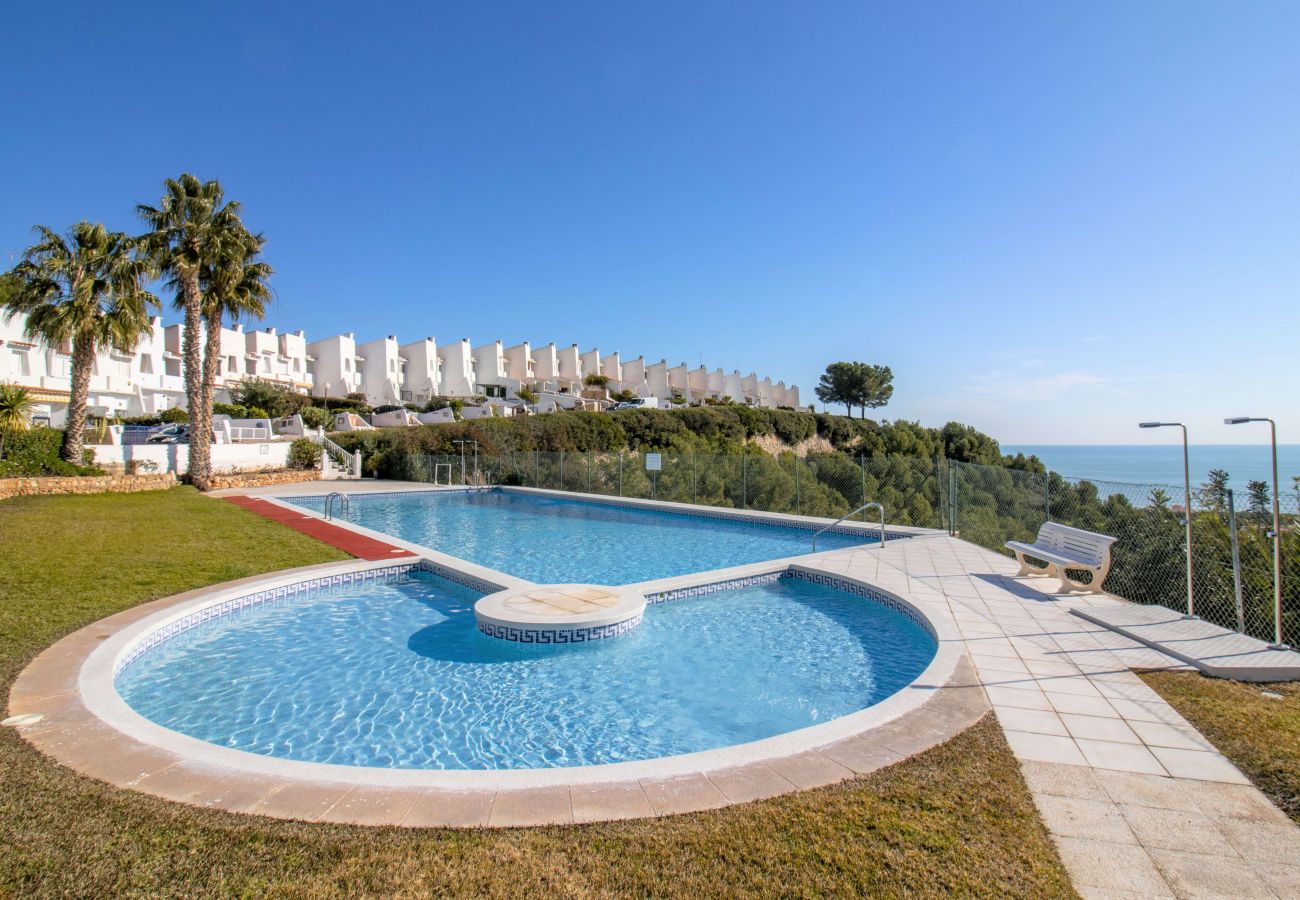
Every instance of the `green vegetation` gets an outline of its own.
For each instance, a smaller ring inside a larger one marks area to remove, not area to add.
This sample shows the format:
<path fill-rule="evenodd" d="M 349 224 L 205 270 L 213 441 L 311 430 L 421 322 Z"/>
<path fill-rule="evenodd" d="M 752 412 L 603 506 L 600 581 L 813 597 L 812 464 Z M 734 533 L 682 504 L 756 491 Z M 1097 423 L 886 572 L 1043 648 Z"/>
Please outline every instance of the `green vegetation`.
<path fill-rule="evenodd" d="M 10 432 L 6 439 L 4 456 L 0 461 L 0 477 L 81 476 L 103 474 L 103 470 L 92 466 L 92 451 L 84 448 L 80 464 L 69 463 L 62 458 L 61 452 L 65 443 L 62 431 L 43 427 L 38 427 L 23 431 Z"/>
<path fill-rule="evenodd" d="M 107 347 L 129 353 L 151 326 L 150 311 L 159 301 L 142 286 L 150 272 L 148 263 L 139 255 L 140 241 L 120 232 L 109 232 L 103 225 L 82 221 L 73 226 L 65 237 L 42 225 L 35 228 L 42 239 L 25 250 L 24 258 L 9 274 L 11 281 L 2 313 L 26 315 L 25 335 L 53 347 L 71 345 L 71 386 L 62 451 L 63 460 L 73 465 L 82 462 L 89 390 L 97 350 Z"/>
<path fill-rule="evenodd" d="M 1275 804 L 1300 825 L 1300 684 L 1253 684 L 1209 678 L 1196 673 L 1151 671 L 1142 674 L 1143 679 L 1187 719 L 1249 778 Z"/>
<path fill-rule="evenodd" d="M 887 404 L 893 393 L 893 376 L 890 367 L 856 362 L 836 362 L 829 365 L 815 388 L 815 394 L 823 403 L 844 404 L 848 415 L 852 416 L 853 406 L 861 407 L 861 417 L 865 418 L 867 409 L 880 408 Z"/>
<path fill-rule="evenodd" d="M 298 438 L 291 443 L 287 456 L 287 463 L 289 469 L 314 469 L 319 467 L 323 451 L 321 446 L 306 438 Z"/>
<path fill-rule="evenodd" d="M 83 778 L 40 755 L 8 728 L 0 736 L 0 896 L 306 896 L 365 895 L 588 896 L 887 895 L 1018 897 L 1072 896 L 1071 888 L 996 723 L 988 718 L 947 744 L 863 779 L 743 806 L 657 820 L 517 830 L 415 830 L 318 825 L 271 820 L 173 804 Z M 257 572 L 339 558 L 331 548 L 223 502 L 183 489 L 145 494 L 30 498 L 4 502 L 0 533 L 9 560 L 0 572 L 0 692 L 40 649 L 77 628 L 138 602 Z M 75 558 L 111 561 L 111 577 L 99 566 L 66 565 Z"/>
<path fill-rule="evenodd" d="M 3 460 L 5 439 L 12 433 L 25 432 L 30 426 L 35 403 L 29 391 L 22 386 L 6 383 L 0 383 L 0 460 Z"/>

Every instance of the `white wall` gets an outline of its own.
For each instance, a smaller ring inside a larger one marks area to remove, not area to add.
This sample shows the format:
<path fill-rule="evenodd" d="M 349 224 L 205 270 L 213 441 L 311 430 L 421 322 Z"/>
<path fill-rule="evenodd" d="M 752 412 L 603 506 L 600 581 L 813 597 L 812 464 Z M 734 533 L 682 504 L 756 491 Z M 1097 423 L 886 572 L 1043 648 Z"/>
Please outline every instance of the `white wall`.
<path fill-rule="evenodd" d="M 211 448 L 213 471 L 218 472 L 267 468 L 282 468 L 286 465 L 291 441 L 266 443 L 214 444 Z M 172 471 L 183 475 L 188 469 L 188 444 L 145 444 L 122 446 L 92 445 L 97 464 L 124 465 L 131 460 L 151 460 L 157 464 L 157 472 Z"/>

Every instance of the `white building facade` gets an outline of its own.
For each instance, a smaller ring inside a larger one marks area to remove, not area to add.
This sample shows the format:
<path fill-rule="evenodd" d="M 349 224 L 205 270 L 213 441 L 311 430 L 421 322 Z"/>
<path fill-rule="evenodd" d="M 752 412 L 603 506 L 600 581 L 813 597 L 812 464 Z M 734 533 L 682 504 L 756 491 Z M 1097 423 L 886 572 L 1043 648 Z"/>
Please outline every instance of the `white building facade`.
<path fill-rule="evenodd" d="M 680 364 L 670 368 L 666 360 L 647 365 L 644 355 L 625 361 L 617 351 L 604 355 L 595 348 L 583 352 L 578 345 L 535 345 L 525 342 L 505 348 L 499 340 L 473 347 L 467 338 L 441 345 L 432 336 L 402 345 L 393 334 L 358 345 L 352 332 L 308 342 L 302 331 L 281 333 L 272 327 L 248 332 L 239 324 L 222 330 L 217 381 L 218 399 L 229 400 L 231 388 L 244 379 L 263 379 L 313 397 L 338 399 L 361 393 L 372 406 L 424 404 L 436 398 L 490 398 L 513 401 L 524 387 L 544 397 L 547 408 L 581 406 L 600 390 L 585 386 L 587 376 L 605 376 L 609 394 L 626 391 L 640 397 L 657 397 L 663 406 L 673 402 L 698 403 L 727 396 L 735 402 L 764 407 L 799 407 L 799 388 L 752 373 L 747 376 Z M 90 390 L 89 410 L 99 416 L 142 416 L 185 405 L 182 326 L 155 319 L 132 353 L 104 350 L 97 354 Z M 71 347 L 50 347 L 24 337 L 24 316 L 0 317 L 0 381 L 23 385 L 36 396 L 38 417 L 61 426 L 70 394 Z"/>

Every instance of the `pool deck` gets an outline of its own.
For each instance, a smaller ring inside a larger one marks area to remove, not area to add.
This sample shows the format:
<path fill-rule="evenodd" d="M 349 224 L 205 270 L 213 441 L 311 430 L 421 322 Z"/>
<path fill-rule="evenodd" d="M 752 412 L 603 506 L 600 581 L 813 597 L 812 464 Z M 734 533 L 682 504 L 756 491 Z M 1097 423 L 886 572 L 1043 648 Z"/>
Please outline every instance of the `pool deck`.
<path fill-rule="evenodd" d="M 42 653 L 16 681 L 10 696 L 10 713 L 43 712 L 46 720 L 20 730 L 35 746 L 89 776 L 178 801 L 288 818 L 369 824 L 496 826 L 571 823 L 663 815 L 713 808 L 823 785 L 877 770 L 944 741 L 992 710 L 1020 764 L 1037 806 L 1079 893 L 1087 897 L 1300 896 L 1300 830 L 1177 712 L 1132 672 L 1134 668 L 1185 667 L 1181 662 L 1073 613 L 1123 610 L 1132 606 L 1114 597 L 1052 594 L 1056 579 L 1014 577 L 1015 561 L 940 532 L 826 553 L 800 560 L 799 567 L 859 581 L 905 598 L 943 624 L 962 651 L 959 663 L 923 706 L 861 734 L 762 762 L 636 779 L 502 790 L 378 787 L 324 781 L 310 785 L 207 767 L 128 738 L 93 717 L 81 703 L 78 678 L 82 662 L 104 637 L 190 595 L 144 604 L 78 631 Z M 367 491 L 410 489 L 410 485 L 367 481 L 278 486 L 266 494 L 320 494 L 324 488 Z"/>

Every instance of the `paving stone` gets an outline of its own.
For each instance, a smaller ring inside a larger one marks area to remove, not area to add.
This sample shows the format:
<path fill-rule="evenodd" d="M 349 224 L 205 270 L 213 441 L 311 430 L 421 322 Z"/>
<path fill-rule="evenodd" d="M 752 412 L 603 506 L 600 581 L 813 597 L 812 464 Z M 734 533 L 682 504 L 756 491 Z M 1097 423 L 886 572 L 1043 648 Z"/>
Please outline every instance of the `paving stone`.
<path fill-rule="evenodd" d="M 570 790 L 574 822 L 589 822 L 610 821 L 654 816 L 654 811 L 639 782 L 622 782 L 618 783 L 573 786 Z"/>
<path fill-rule="evenodd" d="M 1146 897 L 1173 897 L 1173 892 L 1145 850 L 1136 844 L 1126 845 L 1081 838 L 1060 837 L 1055 840 L 1062 859 L 1076 886 L 1094 889 L 1091 896 L 1097 896 L 1096 890 L 1134 893 Z"/>
<path fill-rule="evenodd" d="M 1050 735 L 1069 736 L 1066 727 L 1056 713 L 1047 711 L 1023 709 L 1012 707 L 994 707 L 998 719 L 1004 729 Z"/>
<path fill-rule="evenodd" d="M 1141 744 L 1142 742 L 1134 731 L 1120 718 L 1089 716 L 1072 713 L 1061 713 L 1060 718 L 1072 737 L 1122 743 Z"/>
<path fill-rule="evenodd" d="M 1130 744 L 1088 739 L 1076 739 L 1079 748 L 1089 764 L 1096 768 L 1161 775 L 1166 771 L 1150 750 L 1139 744 Z"/>
<path fill-rule="evenodd" d="M 1240 855 L 1248 860 L 1293 865 L 1300 859 L 1300 828 L 1289 821 L 1285 823 L 1230 817 L 1218 817 L 1215 824 Z"/>
<path fill-rule="evenodd" d="M 1197 811 L 1160 809 L 1154 807 L 1121 804 L 1123 815 L 1141 844 L 1149 849 L 1156 848 L 1214 856 L 1239 857 L 1237 853 L 1222 833 L 1217 830 L 1210 818 Z"/>
<path fill-rule="evenodd" d="M 761 764 L 755 764 L 733 768 L 708 772 L 709 778 L 730 802 L 737 803 L 749 802 L 791 792 L 796 789 L 794 785 L 768 766 Z"/>
<path fill-rule="evenodd" d="M 1107 800 L 1111 799 L 1098 777 L 1099 773 L 1088 766 L 1058 764 L 1021 759 L 1020 764 L 1022 773 L 1031 792 L 1035 795 L 1041 794 L 1095 800 Z"/>
<path fill-rule="evenodd" d="M 817 751 L 810 751 L 792 756 L 767 761 L 768 765 L 786 779 L 801 789 L 815 788 L 839 782 L 855 775 L 852 769 L 846 767 Z"/>
<path fill-rule="evenodd" d="M 1109 800 L 1095 800 L 1044 795 L 1033 798 L 1046 827 L 1052 834 L 1063 837 L 1085 838 L 1117 844 L 1136 844 L 1137 840 L 1118 807 Z"/>
<path fill-rule="evenodd" d="M 1287 816 L 1253 785 L 1232 783 L 1179 779 L 1177 783 L 1180 791 L 1187 797 L 1191 807 L 1216 816 L 1227 816 L 1240 819 L 1254 819 L 1285 823 L 1290 821 Z"/>
<path fill-rule="evenodd" d="M 725 807 L 728 801 L 718 788 L 704 774 L 693 774 L 674 778 L 645 780 L 640 783 L 656 815 L 666 815 Z"/>
<path fill-rule="evenodd" d="M 1089 764 L 1072 738 L 1023 732 L 1004 730 L 1004 734 L 1014 754 L 1021 759 L 1083 766 Z"/>
<path fill-rule="evenodd" d="M 1275 896 L 1274 892 L 1255 872 L 1251 865 L 1243 860 L 1168 850 L 1154 849 L 1149 854 L 1157 867 L 1180 898 L 1258 898 Z"/>
<path fill-rule="evenodd" d="M 495 795 L 490 791 L 455 791 L 440 789 L 429 789 L 419 796 L 401 822 L 404 827 L 474 827 L 486 825 Z"/>
<path fill-rule="evenodd" d="M 1126 805 L 1151 807 L 1161 809 L 1194 811 L 1202 808 L 1184 791 L 1181 782 L 1170 777 L 1139 773 L 1097 769 L 1095 773 L 1098 782 L 1113 801 Z"/>
<path fill-rule="evenodd" d="M 503 826 L 535 826 L 551 824 L 565 824 L 573 821 L 573 808 L 568 787 L 560 786 L 517 790 L 504 790 L 496 792 L 488 817 L 488 824 L 494 827 Z"/>
<path fill-rule="evenodd" d="M 1226 759 L 1216 752 L 1195 751 L 1161 747 L 1152 747 L 1151 751 L 1169 773 L 1175 777 L 1244 784 L 1249 782 L 1244 775 Z"/>

